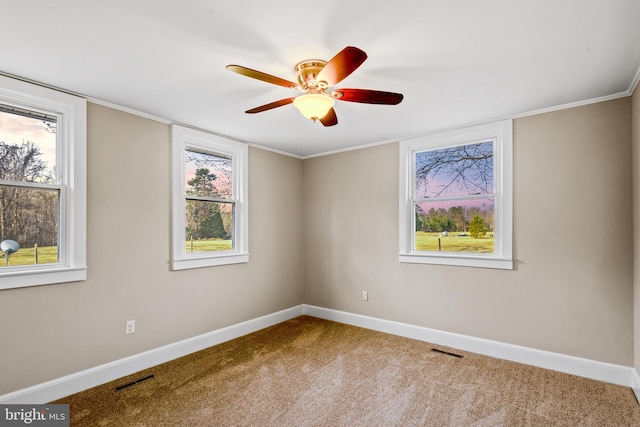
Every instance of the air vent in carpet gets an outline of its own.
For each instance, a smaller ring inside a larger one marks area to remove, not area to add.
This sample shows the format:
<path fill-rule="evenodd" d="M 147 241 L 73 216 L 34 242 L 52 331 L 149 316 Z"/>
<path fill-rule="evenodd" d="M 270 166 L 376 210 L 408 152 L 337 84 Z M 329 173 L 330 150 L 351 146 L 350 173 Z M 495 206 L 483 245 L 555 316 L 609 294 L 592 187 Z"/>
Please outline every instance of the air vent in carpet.
<path fill-rule="evenodd" d="M 434 348 L 432 348 L 432 351 L 435 352 L 451 356 L 458 358 L 463 358 L 464 356 L 459 354 L 453 353 L 438 349 Z"/>
<path fill-rule="evenodd" d="M 149 375 L 145 377 L 144 377 L 126 384 L 124 384 L 115 388 L 116 392 L 121 390 L 132 386 L 140 383 L 147 380 L 154 378 L 154 375 Z"/>

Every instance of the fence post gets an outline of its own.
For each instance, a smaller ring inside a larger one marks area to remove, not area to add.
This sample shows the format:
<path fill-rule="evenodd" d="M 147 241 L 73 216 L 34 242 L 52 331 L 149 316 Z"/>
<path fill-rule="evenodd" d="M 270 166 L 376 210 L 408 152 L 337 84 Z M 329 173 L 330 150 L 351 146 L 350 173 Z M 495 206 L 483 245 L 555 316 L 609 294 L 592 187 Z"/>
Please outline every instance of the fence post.
<path fill-rule="evenodd" d="M 38 264 L 38 245 L 36 242 L 34 245 L 35 260 L 35 264 Z"/>
<path fill-rule="evenodd" d="M 438 238 L 438 251 L 441 251 L 441 238 Z"/>

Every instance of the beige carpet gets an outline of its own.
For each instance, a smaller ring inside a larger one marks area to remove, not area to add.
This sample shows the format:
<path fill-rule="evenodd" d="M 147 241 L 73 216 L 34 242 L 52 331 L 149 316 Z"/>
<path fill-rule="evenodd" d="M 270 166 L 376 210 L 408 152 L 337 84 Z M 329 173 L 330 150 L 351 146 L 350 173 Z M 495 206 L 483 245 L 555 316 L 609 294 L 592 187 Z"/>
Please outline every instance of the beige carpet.
<path fill-rule="evenodd" d="M 70 404 L 71 426 L 486 426 L 640 426 L 640 408 L 631 389 L 433 345 L 422 342 L 310 317 L 303 316 L 266 329 L 57 401 Z M 463 356 L 463 358 L 432 351 L 433 347 Z M 117 386 L 135 384 L 116 391 Z M 150 379 L 134 382 L 152 375 Z"/>

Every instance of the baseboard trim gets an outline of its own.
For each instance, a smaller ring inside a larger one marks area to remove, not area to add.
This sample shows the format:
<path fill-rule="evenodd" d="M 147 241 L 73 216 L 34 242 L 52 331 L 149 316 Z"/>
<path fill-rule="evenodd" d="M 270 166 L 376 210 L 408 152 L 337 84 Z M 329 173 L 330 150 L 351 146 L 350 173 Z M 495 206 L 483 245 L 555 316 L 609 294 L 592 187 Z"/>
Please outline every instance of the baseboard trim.
<path fill-rule="evenodd" d="M 640 376 L 637 370 L 633 368 L 632 373 L 632 381 L 631 386 L 637 400 L 640 405 Z"/>
<path fill-rule="evenodd" d="M 480 354 L 588 378 L 624 386 L 638 388 L 640 382 L 637 372 L 633 368 L 624 366 L 566 355 L 458 334 L 392 321 L 309 305 L 303 305 L 304 314 L 316 317 L 419 340 Z"/>
<path fill-rule="evenodd" d="M 377 318 L 309 305 L 303 304 L 184 340 L 111 362 L 40 384 L 0 396 L 0 404 L 43 404 L 157 365 L 248 334 L 299 316 L 303 314 L 356 326 L 494 357 L 544 368 L 619 385 L 631 387 L 640 403 L 640 377 L 634 368 L 565 355 L 468 336 Z"/>
<path fill-rule="evenodd" d="M 0 396 L 0 404 L 43 404 L 105 383 L 201 350 L 248 334 L 299 316 L 303 314 L 303 306 L 300 305 L 197 336 L 147 351 L 53 380 Z"/>

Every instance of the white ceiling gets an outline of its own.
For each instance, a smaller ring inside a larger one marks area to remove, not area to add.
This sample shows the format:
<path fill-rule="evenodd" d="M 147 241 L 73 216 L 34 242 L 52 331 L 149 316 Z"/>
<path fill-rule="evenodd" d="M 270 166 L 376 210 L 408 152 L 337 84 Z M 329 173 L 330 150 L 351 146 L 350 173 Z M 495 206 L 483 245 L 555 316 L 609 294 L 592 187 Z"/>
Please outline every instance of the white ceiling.
<path fill-rule="evenodd" d="M 637 82 L 640 65 L 640 0 L 451 0 L 328 0 L 307 3 L 293 0 L 173 0 L 42 0 L 20 1 L 2 0 L 0 55 L 0 71 L 71 91 L 85 96 L 302 157 L 516 115 L 537 110 L 604 97 L 627 95 Z M 371 105 L 337 101 L 335 108 L 340 123 L 328 128 L 303 118 L 292 104 L 254 115 L 244 114 L 244 110 L 297 94 L 293 91 L 226 71 L 226 64 L 237 64 L 295 81 L 293 66 L 301 60 L 315 58 L 328 60 L 347 45 L 357 46 L 369 54 L 366 62 L 336 87 L 366 88 L 404 93 L 404 101 L 396 106 Z"/>

